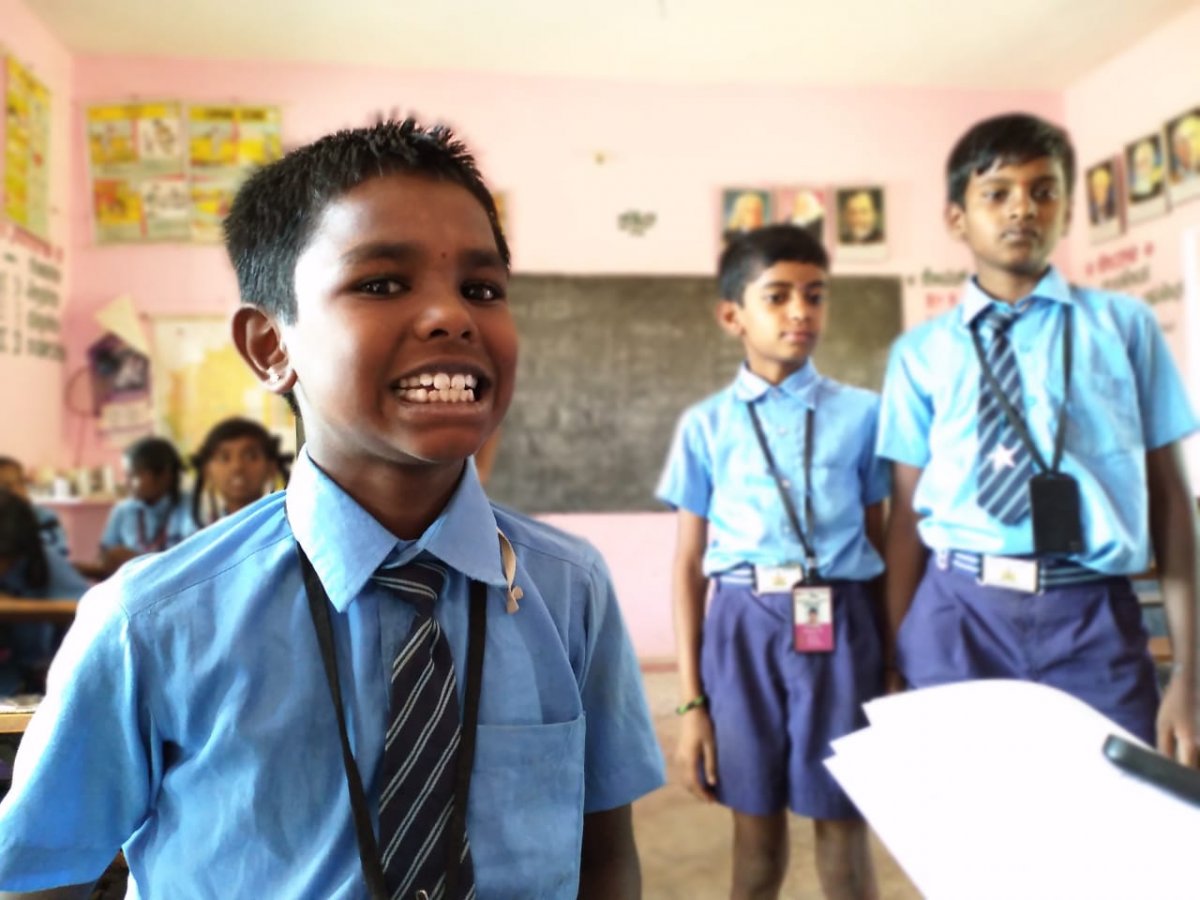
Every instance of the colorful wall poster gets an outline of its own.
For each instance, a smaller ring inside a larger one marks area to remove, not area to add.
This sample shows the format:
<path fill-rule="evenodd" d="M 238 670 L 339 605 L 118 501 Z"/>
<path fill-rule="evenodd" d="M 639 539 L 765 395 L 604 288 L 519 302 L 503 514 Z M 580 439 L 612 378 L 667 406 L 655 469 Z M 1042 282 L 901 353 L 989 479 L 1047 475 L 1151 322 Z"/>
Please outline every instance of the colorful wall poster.
<path fill-rule="evenodd" d="M 89 164 L 92 177 L 94 225 L 97 243 L 186 240 L 190 237 L 190 197 L 186 177 L 186 147 L 183 135 L 182 106 L 177 102 L 160 102 L 91 106 L 86 113 Z"/>
<path fill-rule="evenodd" d="M 1095 244 L 1117 237 L 1123 232 L 1121 162 L 1120 157 L 1112 157 L 1087 168 L 1085 175 L 1089 223 L 1089 235 L 1091 243 Z"/>
<path fill-rule="evenodd" d="M 836 221 L 837 259 L 845 261 L 876 261 L 887 258 L 887 221 L 884 189 L 880 186 L 856 186 L 836 189 Z"/>
<path fill-rule="evenodd" d="M 1200 195 L 1200 107 L 1196 107 L 1166 122 L 1168 160 L 1168 192 L 1172 204 Z"/>
<path fill-rule="evenodd" d="M 775 191 L 773 202 L 776 222 L 795 225 L 805 229 L 818 240 L 824 242 L 824 235 L 826 219 L 826 189 L 817 187 L 794 187 L 780 188 Z"/>
<path fill-rule="evenodd" d="M 201 242 L 219 242 L 222 236 L 221 224 L 240 185 L 254 169 L 279 159 L 282 155 L 281 117 L 277 106 L 190 106 L 188 112 L 191 224 L 191 239 Z"/>
<path fill-rule="evenodd" d="M 6 219 L 44 240 L 49 240 L 49 185 L 50 91 L 10 55 L 4 62 L 5 134 L 3 198 L 3 214 Z"/>
<path fill-rule="evenodd" d="M 1164 175 L 1162 135 L 1156 132 L 1145 136 L 1127 144 L 1125 150 L 1127 201 L 1127 216 L 1130 223 L 1136 223 L 1165 214 L 1167 210 L 1167 197 Z"/>

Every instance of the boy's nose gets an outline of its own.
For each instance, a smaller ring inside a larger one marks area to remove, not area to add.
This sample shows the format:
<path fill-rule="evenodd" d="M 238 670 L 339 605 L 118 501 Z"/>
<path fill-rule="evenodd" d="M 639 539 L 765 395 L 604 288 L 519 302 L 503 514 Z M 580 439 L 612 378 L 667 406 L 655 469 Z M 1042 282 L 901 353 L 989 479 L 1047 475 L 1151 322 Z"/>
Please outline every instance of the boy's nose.
<path fill-rule="evenodd" d="M 439 297 L 429 301 L 422 315 L 419 326 L 422 338 L 447 338 L 470 339 L 474 333 L 474 322 L 468 302 L 456 295 Z"/>
<path fill-rule="evenodd" d="M 1014 190 L 1011 195 L 1009 206 L 1009 213 L 1012 218 L 1024 218 L 1032 215 L 1036 210 L 1036 204 L 1029 193 L 1019 190 Z"/>

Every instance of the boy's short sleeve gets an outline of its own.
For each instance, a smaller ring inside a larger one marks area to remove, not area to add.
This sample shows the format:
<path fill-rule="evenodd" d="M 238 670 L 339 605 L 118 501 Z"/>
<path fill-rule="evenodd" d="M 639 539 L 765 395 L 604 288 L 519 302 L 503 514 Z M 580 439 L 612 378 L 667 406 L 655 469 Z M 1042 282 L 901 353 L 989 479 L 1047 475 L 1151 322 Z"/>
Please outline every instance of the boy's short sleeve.
<path fill-rule="evenodd" d="M 46 695 L 24 735 L 16 759 L 11 790 L 0 805 L 0 891 L 27 891 L 94 881 L 146 817 L 155 790 L 148 747 L 149 717 L 138 691 L 134 648 L 127 618 L 116 603 L 111 584 L 93 590 L 82 600 L 77 617 L 50 669 Z"/>
<path fill-rule="evenodd" d="M 591 570 L 586 622 L 587 638 L 585 665 L 581 674 L 581 696 L 586 722 L 584 813 L 598 812 L 620 807 L 661 786 L 665 780 L 663 759 L 649 714 L 640 669 L 623 621 L 609 574 L 603 562 L 597 559 Z"/>
<path fill-rule="evenodd" d="M 677 426 L 670 451 L 656 491 L 657 498 L 677 509 L 683 509 L 707 519 L 713 488 L 712 481 L 711 462 L 706 448 L 701 421 L 695 410 L 689 410 L 681 418 Z"/>
<path fill-rule="evenodd" d="M 889 497 L 891 492 L 891 468 L 887 460 L 876 454 L 878 430 L 879 403 L 877 399 L 872 405 L 871 426 L 868 440 L 864 442 L 863 453 L 860 465 L 860 479 L 863 489 L 863 506 L 871 506 L 881 502 Z"/>
<path fill-rule="evenodd" d="M 929 396 L 918 378 L 918 364 L 908 341 L 903 337 L 892 347 L 882 392 L 876 451 L 881 460 L 891 460 L 922 469 L 930 460 L 929 435 L 932 419 L 932 404 Z"/>
<path fill-rule="evenodd" d="M 1147 450 L 1154 450 L 1175 442 L 1195 432 L 1199 424 L 1176 365 L 1157 321 L 1149 308 L 1139 306 L 1140 313 L 1132 334 L 1130 353 L 1137 385 L 1138 401 L 1142 419 L 1144 444 Z"/>
<path fill-rule="evenodd" d="M 126 500 L 117 503 L 110 512 L 100 539 L 100 550 L 108 550 L 123 544 L 121 533 L 122 521 L 128 508 Z"/>

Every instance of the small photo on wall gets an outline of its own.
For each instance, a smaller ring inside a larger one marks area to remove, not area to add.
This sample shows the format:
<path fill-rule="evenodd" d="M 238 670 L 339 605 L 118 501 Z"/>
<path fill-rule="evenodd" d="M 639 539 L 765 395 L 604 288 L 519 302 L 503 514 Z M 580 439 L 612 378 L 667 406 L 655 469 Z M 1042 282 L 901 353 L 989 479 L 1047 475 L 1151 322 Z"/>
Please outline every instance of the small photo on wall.
<path fill-rule="evenodd" d="M 835 193 L 836 211 L 837 255 L 840 260 L 859 261 L 870 261 L 886 259 L 887 254 L 887 236 L 885 194 L 882 186 L 857 186 L 837 189 Z"/>
<path fill-rule="evenodd" d="M 1123 195 L 1120 174 L 1120 157 L 1113 157 L 1087 168 L 1085 175 L 1090 240 L 1094 244 L 1113 239 L 1123 233 L 1124 227 L 1121 202 Z"/>
<path fill-rule="evenodd" d="M 803 187 L 777 188 L 773 198 L 776 223 L 790 224 L 803 228 L 824 244 L 825 236 L 826 206 L 826 192 L 823 188 Z"/>
<path fill-rule="evenodd" d="M 1130 143 L 1125 147 L 1125 158 L 1127 177 L 1127 216 L 1130 224 L 1140 222 L 1165 214 L 1167 207 L 1167 198 L 1164 174 L 1164 158 L 1161 134 L 1153 133 Z"/>
<path fill-rule="evenodd" d="M 771 221 L 772 208 L 771 197 L 768 191 L 759 189 L 737 189 L 724 189 L 722 196 L 722 236 L 727 239 L 735 234 L 752 230 L 761 227 Z"/>
<path fill-rule="evenodd" d="M 1169 121 L 1166 126 L 1168 163 L 1167 181 L 1169 198 L 1173 204 L 1200 195 L 1200 107 L 1196 107 Z"/>

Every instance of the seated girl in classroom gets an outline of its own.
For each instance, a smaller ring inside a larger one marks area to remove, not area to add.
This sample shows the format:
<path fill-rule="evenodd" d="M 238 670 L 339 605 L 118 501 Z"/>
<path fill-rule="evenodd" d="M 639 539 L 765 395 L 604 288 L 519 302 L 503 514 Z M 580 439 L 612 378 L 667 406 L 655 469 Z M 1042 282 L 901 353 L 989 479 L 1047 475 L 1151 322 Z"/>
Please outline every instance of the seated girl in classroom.
<path fill-rule="evenodd" d="M 203 527 L 244 508 L 277 489 L 287 485 L 289 458 L 280 452 L 280 439 L 260 424 L 249 419 L 234 417 L 221 421 L 209 431 L 200 449 L 191 459 L 198 476 L 192 498 L 192 515 L 199 527 Z"/>
<path fill-rule="evenodd" d="M 65 559 L 69 559 L 69 550 L 66 536 L 58 516 L 51 510 L 29 501 L 26 472 L 24 466 L 15 458 L 7 456 L 0 456 L 0 489 L 9 490 L 30 503 L 37 521 L 39 534 L 45 546 L 57 552 Z"/>
<path fill-rule="evenodd" d="M 90 585 L 63 556 L 45 547 L 36 515 L 31 504 L 16 492 L 0 487 L 0 594 L 7 598 L 78 600 Z M 41 691 L 45 672 L 56 648 L 59 631 L 52 623 L 32 622 L 26 623 L 0 624 L 0 696 Z"/>
<path fill-rule="evenodd" d="M 100 542 L 101 566 L 104 575 L 111 574 L 128 560 L 146 553 L 158 552 L 174 546 L 197 530 L 189 499 L 181 489 L 181 480 L 184 464 L 174 446 L 167 440 L 156 437 L 146 437 L 132 444 L 125 452 L 123 459 L 130 496 L 113 507 Z"/>

